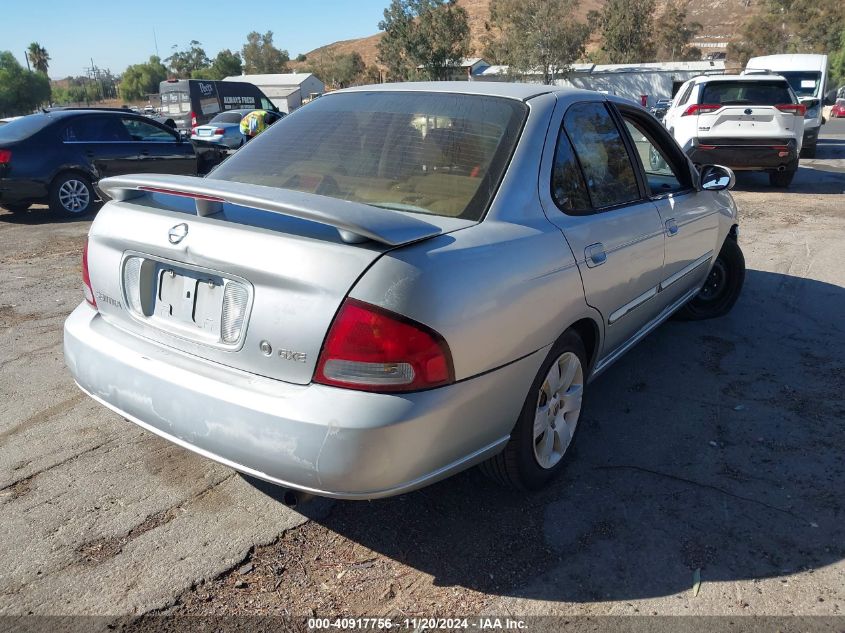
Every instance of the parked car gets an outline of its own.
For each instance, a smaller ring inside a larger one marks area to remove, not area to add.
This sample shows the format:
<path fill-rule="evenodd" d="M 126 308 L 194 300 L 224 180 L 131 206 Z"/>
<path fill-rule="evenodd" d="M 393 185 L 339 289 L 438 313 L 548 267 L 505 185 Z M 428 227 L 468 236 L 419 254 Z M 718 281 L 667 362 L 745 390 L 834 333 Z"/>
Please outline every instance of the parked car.
<path fill-rule="evenodd" d="M 838 118 L 845 117 L 845 99 L 837 99 L 835 103 L 831 109 L 831 118 Z"/>
<path fill-rule="evenodd" d="M 506 485 L 533 490 L 546 484 L 566 464 L 588 383 L 673 313 L 699 320 L 726 314 L 740 295 L 746 267 L 737 240 L 737 209 L 729 193 L 734 174 L 727 168 L 705 165 L 699 174 L 665 129 L 647 111 L 623 99 L 594 92 L 530 84 L 434 82 L 359 87 L 322 96 L 244 146 L 205 178 L 141 175 L 108 178 L 100 184 L 112 199 L 93 222 L 83 257 L 84 300 L 65 322 L 64 351 L 69 370 L 83 391 L 132 422 L 187 449 L 287 489 L 283 495 L 293 503 L 301 492 L 350 499 L 383 497 L 418 488 L 476 464 Z M 662 155 L 663 168 L 653 171 L 644 160 L 652 150 Z"/>
<path fill-rule="evenodd" d="M 244 137 L 240 130 L 240 123 L 243 117 L 256 109 L 238 109 L 225 111 L 218 114 L 205 125 L 197 126 L 191 136 L 191 140 L 221 145 L 231 149 L 238 149 L 244 142 Z M 265 120 L 269 126 L 285 115 L 275 112 L 267 112 Z"/>
<path fill-rule="evenodd" d="M 192 144 L 181 139 L 176 131 L 146 117 L 123 110 L 61 109 L 29 115 L 0 127 L 0 206 L 14 212 L 23 212 L 36 203 L 48 203 L 52 212 L 65 215 L 84 215 L 96 207 L 97 194 L 95 187 L 101 178 L 128 173 L 164 173 L 189 175 L 197 173 L 197 163 Z"/>
<path fill-rule="evenodd" d="M 655 118 L 662 121 L 668 109 L 671 105 L 673 99 L 658 99 L 654 106 L 649 110 Z"/>
<path fill-rule="evenodd" d="M 770 184 L 777 187 L 788 187 L 797 171 L 803 139 L 805 105 L 801 104 L 785 78 L 777 75 L 755 74 L 730 76 L 699 76 L 682 84 L 663 122 L 695 164 L 721 164 L 736 170 L 764 171 L 769 173 Z"/>

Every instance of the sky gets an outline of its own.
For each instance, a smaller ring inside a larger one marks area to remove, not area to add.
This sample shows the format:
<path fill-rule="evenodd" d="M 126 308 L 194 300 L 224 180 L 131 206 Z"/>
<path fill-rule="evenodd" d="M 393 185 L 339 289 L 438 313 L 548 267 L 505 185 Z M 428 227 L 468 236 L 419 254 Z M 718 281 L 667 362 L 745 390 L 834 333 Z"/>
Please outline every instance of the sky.
<path fill-rule="evenodd" d="M 145 62 L 157 49 L 162 60 L 171 54 L 173 44 L 185 50 L 192 39 L 198 40 L 211 59 L 224 47 L 239 52 L 250 31 L 273 31 L 275 46 L 288 50 L 292 59 L 298 54 L 338 40 L 357 38 L 376 33 L 388 0 L 263 0 L 259 2 L 202 0 L 0 0 L 0 50 L 10 50 L 22 65 L 26 65 L 25 50 L 34 40 L 46 48 L 51 58 L 48 75 L 54 79 L 84 74 L 92 59 L 98 67 L 120 74 L 131 64 Z"/>

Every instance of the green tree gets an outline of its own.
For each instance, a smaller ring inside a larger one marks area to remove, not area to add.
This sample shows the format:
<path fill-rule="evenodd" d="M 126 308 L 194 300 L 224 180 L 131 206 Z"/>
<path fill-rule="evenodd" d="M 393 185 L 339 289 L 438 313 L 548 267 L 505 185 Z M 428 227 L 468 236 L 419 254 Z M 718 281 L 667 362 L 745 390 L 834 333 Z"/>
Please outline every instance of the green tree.
<path fill-rule="evenodd" d="M 144 99 L 148 94 L 158 93 L 161 82 L 167 79 L 167 69 L 161 62 L 160 58 L 152 55 L 147 63 L 132 65 L 128 67 L 122 76 L 119 89 L 121 98 L 125 101 Z"/>
<path fill-rule="evenodd" d="M 655 0 L 608 0 L 601 11 L 591 11 L 588 17 L 590 24 L 599 31 L 602 39 L 602 50 L 604 59 L 608 64 L 649 62 L 655 59 L 655 49 L 653 19 Z"/>
<path fill-rule="evenodd" d="M 491 4 L 491 20 L 488 26 L 487 51 L 499 63 L 507 64 L 512 75 L 541 70 L 544 84 L 551 84 L 556 75 L 568 72 L 572 63 L 578 60 L 584 53 L 590 29 L 587 25 L 570 19 L 578 5 L 576 0 L 494 0 Z"/>
<path fill-rule="evenodd" d="M 337 88 L 343 88 L 363 82 L 366 70 L 366 66 L 360 54 L 356 52 L 344 54 L 335 54 L 323 51 L 313 56 L 308 66 L 308 70 L 313 73 L 327 85 Z"/>
<path fill-rule="evenodd" d="M 830 88 L 835 89 L 845 84 L 845 30 L 843 30 L 841 36 L 838 50 L 830 56 L 830 61 L 831 79 Z"/>
<path fill-rule="evenodd" d="M 1 51 L 0 56 L 0 116 L 12 116 L 29 113 L 41 105 L 49 103 L 51 94 L 50 81 L 44 73 L 25 70 L 10 51 Z"/>
<path fill-rule="evenodd" d="M 32 42 L 29 46 L 26 53 L 30 63 L 35 71 L 47 74 L 50 60 L 50 56 L 45 48 L 36 42 Z"/>
<path fill-rule="evenodd" d="M 840 2 L 833 0 L 765 0 L 762 10 L 756 18 L 745 25 L 737 41 L 731 43 L 728 48 L 728 57 L 743 66 L 751 56 L 785 53 L 836 53 L 842 45 L 842 34 L 845 29 L 845 13 Z"/>
<path fill-rule="evenodd" d="M 687 9 L 676 1 L 670 1 L 656 23 L 657 45 L 662 59 L 677 60 L 696 60 L 702 58 L 700 49 L 690 46 L 691 39 L 701 31 L 702 25 L 696 22 L 687 23 Z"/>
<path fill-rule="evenodd" d="M 288 70 L 287 64 L 290 60 L 288 50 L 281 50 L 275 47 L 273 41 L 273 31 L 267 31 L 263 35 L 253 31 L 247 35 L 247 42 L 242 49 L 243 70 L 247 74 L 283 73 Z"/>
<path fill-rule="evenodd" d="M 197 79 L 220 80 L 230 76 L 236 76 L 242 74 L 242 61 L 239 53 L 226 49 L 219 52 L 209 67 L 203 69 L 192 71 L 191 78 Z"/>
<path fill-rule="evenodd" d="M 303 62 L 307 61 L 307 56 L 304 54 L 300 53 L 295 59 L 295 61 L 299 62 Z"/>
<path fill-rule="evenodd" d="M 189 44 L 189 48 L 185 50 L 177 50 L 177 44 L 172 47 L 173 52 L 170 57 L 163 60 L 168 63 L 168 68 L 172 76 L 178 78 L 190 78 L 193 72 L 209 68 L 210 61 L 200 42 L 196 40 L 191 40 Z"/>
<path fill-rule="evenodd" d="M 407 80 L 421 75 L 434 81 L 448 78 L 449 67 L 470 53 L 468 17 L 465 9 L 457 5 L 455 0 L 393 0 L 384 11 L 384 19 L 379 22 L 379 29 L 385 32 L 378 44 L 378 60 L 387 67 L 389 76 L 394 79 Z"/>

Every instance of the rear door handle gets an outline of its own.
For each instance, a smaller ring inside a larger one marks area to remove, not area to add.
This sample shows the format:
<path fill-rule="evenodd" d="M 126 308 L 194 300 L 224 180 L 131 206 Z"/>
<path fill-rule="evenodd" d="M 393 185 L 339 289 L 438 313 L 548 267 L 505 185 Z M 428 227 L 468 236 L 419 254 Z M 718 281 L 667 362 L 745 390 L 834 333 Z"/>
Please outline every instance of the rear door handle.
<path fill-rule="evenodd" d="M 148 157 L 150 154 L 151 153 L 147 150 L 142 150 L 139 154 L 143 157 Z"/>
<path fill-rule="evenodd" d="M 602 243 L 596 243 L 585 248 L 585 258 L 587 266 L 591 268 L 605 263 L 607 259 L 607 254 Z"/>
<path fill-rule="evenodd" d="M 679 230 L 679 228 L 674 218 L 666 220 L 665 225 L 666 234 L 669 236 L 673 236 L 677 234 Z"/>

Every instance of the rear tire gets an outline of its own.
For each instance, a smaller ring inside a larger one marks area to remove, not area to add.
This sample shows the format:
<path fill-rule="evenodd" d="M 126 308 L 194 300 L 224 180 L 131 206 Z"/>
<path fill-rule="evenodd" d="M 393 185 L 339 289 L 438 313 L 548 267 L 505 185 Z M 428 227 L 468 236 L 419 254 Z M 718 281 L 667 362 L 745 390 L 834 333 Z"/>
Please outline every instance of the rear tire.
<path fill-rule="evenodd" d="M 31 203 L 5 203 L 1 205 L 5 209 L 12 213 L 22 213 L 28 211 L 31 206 Z"/>
<path fill-rule="evenodd" d="M 800 153 L 800 158 L 809 158 L 811 159 L 816 157 L 816 149 L 817 149 L 816 145 L 811 145 L 813 146 L 804 147 Z"/>
<path fill-rule="evenodd" d="M 49 207 L 53 213 L 62 217 L 83 217 L 96 209 L 96 195 L 93 187 L 89 179 L 79 172 L 65 172 L 57 176 L 51 185 Z"/>
<path fill-rule="evenodd" d="M 769 174 L 770 185 L 774 187 L 783 188 L 789 187 L 797 171 L 783 171 L 781 172 L 773 172 Z"/>
<path fill-rule="evenodd" d="M 533 382 L 509 441 L 503 451 L 479 466 L 483 473 L 503 486 L 523 490 L 538 490 L 559 474 L 569 462 L 583 404 L 583 395 L 588 366 L 586 352 L 581 338 L 573 330 L 567 330 L 553 346 Z"/>
<path fill-rule="evenodd" d="M 730 311 L 740 296 L 745 276 L 745 263 L 744 256 L 736 240 L 732 237 L 728 237 L 725 241 L 699 293 L 679 310 L 676 315 L 681 320 L 701 320 L 715 318 L 725 315 Z"/>

